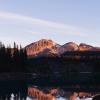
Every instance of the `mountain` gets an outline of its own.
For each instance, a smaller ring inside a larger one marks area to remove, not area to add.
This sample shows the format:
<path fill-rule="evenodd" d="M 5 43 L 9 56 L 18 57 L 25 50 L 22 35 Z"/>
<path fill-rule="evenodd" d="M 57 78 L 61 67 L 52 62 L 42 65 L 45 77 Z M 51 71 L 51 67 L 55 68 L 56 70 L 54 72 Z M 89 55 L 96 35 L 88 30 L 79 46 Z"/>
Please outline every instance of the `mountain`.
<path fill-rule="evenodd" d="M 58 53 L 61 54 L 67 51 L 77 51 L 78 49 L 78 45 L 76 43 L 72 42 L 69 42 L 63 45 L 58 48 Z"/>
<path fill-rule="evenodd" d="M 85 44 L 86 43 L 81 43 L 79 46 L 79 51 L 86 51 L 93 50 L 95 48 L 93 46 Z"/>
<path fill-rule="evenodd" d="M 80 43 L 79 45 L 73 42 L 70 42 L 66 43 L 63 45 L 58 44 L 51 40 L 47 39 L 41 39 L 41 40 L 34 42 L 30 44 L 25 47 L 27 52 L 27 55 L 30 56 L 35 56 L 33 57 L 37 56 L 36 57 L 40 56 L 38 57 L 43 56 L 54 56 L 63 54 L 64 52 L 71 51 L 100 51 L 100 48 L 99 47 L 95 47 L 84 43 Z"/>
<path fill-rule="evenodd" d="M 98 47 L 94 47 L 90 45 L 83 43 L 82 42 L 79 46 L 79 51 L 100 51 L 100 48 Z"/>
<path fill-rule="evenodd" d="M 49 53 L 57 54 L 56 53 L 57 47 L 56 46 L 57 44 L 51 40 L 46 39 L 42 39 L 40 40 L 30 44 L 25 47 L 27 52 L 28 57 L 29 56 L 33 56 L 42 55 L 42 52 L 44 56 L 45 55 Z"/>

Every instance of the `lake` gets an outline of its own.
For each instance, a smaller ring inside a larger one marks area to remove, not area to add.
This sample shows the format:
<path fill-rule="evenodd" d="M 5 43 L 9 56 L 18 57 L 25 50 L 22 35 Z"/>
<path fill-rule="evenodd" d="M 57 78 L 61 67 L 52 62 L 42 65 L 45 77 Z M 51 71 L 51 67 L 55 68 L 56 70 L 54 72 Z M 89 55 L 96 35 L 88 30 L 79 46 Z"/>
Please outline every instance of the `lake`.
<path fill-rule="evenodd" d="M 46 87 L 48 86 L 44 87 L 36 86 L 33 84 L 28 84 L 28 82 L 20 80 L 21 81 L 9 80 L 11 81 L 5 80 L 7 81 L 0 81 L 0 100 L 41 100 L 39 99 L 37 99 L 34 97 L 38 96 L 38 98 L 40 98 L 39 96 L 46 96 L 50 97 L 52 94 L 52 98 L 54 99 L 41 99 L 42 100 L 69 100 L 70 97 L 74 95 L 74 96 L 77 95 L 78 95 L 82 98 L 78 98 L 80 97 L 76 96 L 77 97 L 73 100 L 92 100 L 91 96 L 92 97 L 91 93 L 92 94 L 92 92 L 90 93 L 91 92 L 87 93 L 89 92 L 81 92 L 69 91 L 68 89 L 68 91 L 64 89 L 61 88 L 63 87 Z M 31 94 L 32 91 L 32 96 Z"/>

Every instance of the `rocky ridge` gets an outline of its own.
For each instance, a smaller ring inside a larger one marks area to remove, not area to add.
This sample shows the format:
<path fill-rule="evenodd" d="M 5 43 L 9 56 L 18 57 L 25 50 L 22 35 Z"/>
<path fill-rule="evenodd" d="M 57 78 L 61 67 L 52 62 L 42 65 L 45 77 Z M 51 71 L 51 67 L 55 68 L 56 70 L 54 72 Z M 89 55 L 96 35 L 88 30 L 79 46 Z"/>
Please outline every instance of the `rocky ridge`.
<path fill-rule="evenodd" d="M 41 40 L 34 42 L 30 44 L 25 47 L 27 52 L 27 55 L 30 56 L 42 56 L 55 55 L 59 55 L 65 52 L 70 51 L 100 51 L 100 47 L 95 47 L 84 43 L 80 43 L 79 45 L 73 42 L 69 42 L 64 44 L 65 45 L 60 45 L 53 41 L 49 39 L 41 39 Z"/>

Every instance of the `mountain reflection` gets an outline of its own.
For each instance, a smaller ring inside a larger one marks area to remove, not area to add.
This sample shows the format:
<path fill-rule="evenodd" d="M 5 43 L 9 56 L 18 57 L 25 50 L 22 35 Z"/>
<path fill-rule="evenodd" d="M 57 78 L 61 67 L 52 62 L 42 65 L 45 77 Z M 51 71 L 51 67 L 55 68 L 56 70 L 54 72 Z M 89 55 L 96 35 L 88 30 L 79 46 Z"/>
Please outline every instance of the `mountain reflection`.
<path fill-rule="evenodd" d="M 24 80 L 19 81 L 15 80 L 17 81 L 11 80 L 13 81 L 9 80 L 11 81 L 5 80 L 7 81 L 0 81 L 0 100 L 84 100 L 82 99 L 87 100 L 92 100 L 92 97 L 97 95 L 100 94 L 99 90 L 98 92 L 88 92 L 72 91 L 70 90 L 69 92 L 68 88 L 66 89 L 65 89 L 62 87 L 50 87 L 46 86 L 48 87 L 37 86 L 32 84 L 30 86 L 29 83 L 26 81 L 22 81 Z"/>

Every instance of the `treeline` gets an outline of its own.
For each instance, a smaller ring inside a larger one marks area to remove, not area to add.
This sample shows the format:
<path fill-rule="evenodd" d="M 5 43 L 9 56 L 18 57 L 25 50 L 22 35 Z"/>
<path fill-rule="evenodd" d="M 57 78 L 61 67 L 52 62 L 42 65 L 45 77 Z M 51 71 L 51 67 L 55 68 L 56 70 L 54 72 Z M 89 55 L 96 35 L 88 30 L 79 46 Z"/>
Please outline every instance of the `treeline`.
<path fill-rule="evenodd" d="M 40 77 L 40 81 L 42 79 L 46 79 L 47 77 L 47 80 L 57 81 L 64 82 L 65 84 L 65 80 L 67 82 L 84 82 L 82 81 L 91 82 L 95 82 L 100 83 L 99 76 L 100 78 L 100 51 L 85 51 L 81 52 L 79 51 L 67 52 L 59 56 L 56 55 L 55 57 L 53 54 L 53 56 L 37 57 L 30 58 L 27 56 L 27 52 L 26 51 L 24 47 L 24 49 L 20 46 L 18 46 L 15 42 L 13 48 L 11 48 L 11 46 L 4 47 L 6 46 L 0 42 L 0 73 L 7 72 L 23 72 L 34 73 L 35 77 Z"/>
<path fill-rule="evenodd" d="M 62 71 L 63 73 L 66 69 L 67 72 L 91 72 L 95 73 L 100 72 L 100 51 L 70 51 L 72 52 L 67 52 L 59 56 L 55 55 L 57 56 L 44 56 L 46 57 L 42 56 L 44 57 L 30 58 L 29 61 L 29 67 L 34 69 L 32 70 L 36 72 L 39 73 L 37 72 L 42 72 L 42 70 L 44 74 L 46 73 L 44 73 L 47 69 L 47 73 L 49 72 L 53 72 L 53 71 L 56 72 L 56 71 L 60 72 Z M 51 69 L 52 71 L 50 71 Z"/>
<path fill-rule="evenodd" d="M 26 50 L 24 49 L 22 49 L 21 45 L 20 47 L 15 43 L 14 42 L 14 46 L 12 49 L 10 45 L 6 47 L 5 46 L 1 41 L 0 44 L 0 72 L 27 72 L 27 57 Z"/>
<path fill-rule="evenodd" d="M 100 51 L 69 51 L 67 52 L 66 52 L 62 54 L 61 53 L 61 57 L 65 57 L 67 59 L 68 57 L 69 61 L 71 59 L 72 60 L 73 59 L 78 60 L 82 59 L 83 60 L 88 60 L 97 59 L 95 60 L 100 59 Z"/>
<path fill-rule="evenodd" d="M 62 83 L 68 82 L 66 83 L 70 82 L 72 83 L 83 82 L 90 83 L 94 82 L 96 83 L 100 83 L 99 76 L 100 78 L 100 51 L 94 52 L 89 51 L 87 52 L 82 52 L 76 51 L 78 52 L 66 52 L 66 53 L 61 55 L 61 56 L 46 57 L 34 58 L 29 59 L 29 66 L 30 72 L 36 73 L 42 77 L 47 77 L 52 80 L 59 83 L 60 82 L 64 82 Z M 41 77 L 40 79 L 42 79 Z"/>

